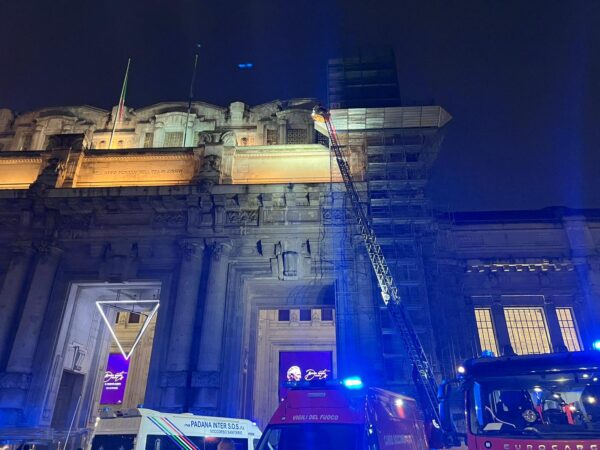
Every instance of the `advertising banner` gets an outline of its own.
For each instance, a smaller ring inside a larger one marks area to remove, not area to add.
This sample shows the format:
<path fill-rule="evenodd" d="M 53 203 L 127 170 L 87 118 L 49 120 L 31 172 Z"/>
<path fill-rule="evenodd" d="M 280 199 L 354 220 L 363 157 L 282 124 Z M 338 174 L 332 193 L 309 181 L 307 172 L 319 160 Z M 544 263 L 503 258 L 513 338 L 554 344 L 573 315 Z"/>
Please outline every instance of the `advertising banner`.
<path fill-rule="evenodd" d="M 332 378 L 333 374 L 333 363 L 331 351 L 279 351 L 279 397 L 281 401 L 285 396 L 288 390 L 282 385 L 287 381 L 302 381 L 324 380 Z"/>
<path fill-rule="evenodd" d="M 126 360 L 122 354 L 119 353 L 109 354 L 107 366 L 103 382 L 103 386 L 99 404 L 108 405 L 112 405 L 121 404 L 124 396 L 129 366 L 129 360 Z"/>

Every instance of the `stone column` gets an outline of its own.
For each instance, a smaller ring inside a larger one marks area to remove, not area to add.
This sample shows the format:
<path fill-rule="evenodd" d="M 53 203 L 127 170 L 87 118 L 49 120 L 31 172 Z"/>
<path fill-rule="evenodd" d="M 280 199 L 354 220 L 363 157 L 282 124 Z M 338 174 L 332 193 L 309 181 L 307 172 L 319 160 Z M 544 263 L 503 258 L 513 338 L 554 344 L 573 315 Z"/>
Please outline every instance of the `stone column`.
<path fill-rule="evenodd" d="M 9 343 L 11 331 L 17 318 L 15 316 L 18 309 L 19 301 L 29 266 L 32 258 L 33 250 L 30 246 L 14 246 L 11 248 L 12 256 L 7 272 L 0 290 L 0 367 L 3 367 L 5 361 L 10 351 Z"/>
<path fill-rule="evenodd" d="M 183 254 L 180 269 L 170 337 L 168 348 L 166 369 L 161 375 L 161 385 L 165 388 L 163 397 L 161 402 L 164 408 L 175 411 L 186 411 L 187 390 L 189 386 L 191 349 L 194 337 L 194 329 L 198 300 L 198 295 L 203 263 L 203 257 L 204 245 L 202 241 L 194 240 L 183 240 L 180 244 Z"/>
<path fill-rule="evenodd" d="M 44 245 L 38 248 L 38 257 L 21 317 L 7 364 L 5 373 L 1 374 L 3 379 L 1 384 L 4 389 L 0 389 L 0 405 L 5 408 L 22 408 L 26 392 L 29 388 L 32 373 L 35 369 L 33 363 L 46 311 L 59 262 L 62 251 L 56 247 Z"/>
<path fill-rule="evenodd" d="M 215 243 L 212 249 L 211 261 L 207 284 L 207 291 L 203 317 L 199 352 L 198 356 L 197 371 L 193 376 L 192 384 L 197 390 L 193 411 L 197 413 L 214 414 L 218 408 L 222 353 L 225 306 L 229 258 L 233 246 L 227 243 Z"/>

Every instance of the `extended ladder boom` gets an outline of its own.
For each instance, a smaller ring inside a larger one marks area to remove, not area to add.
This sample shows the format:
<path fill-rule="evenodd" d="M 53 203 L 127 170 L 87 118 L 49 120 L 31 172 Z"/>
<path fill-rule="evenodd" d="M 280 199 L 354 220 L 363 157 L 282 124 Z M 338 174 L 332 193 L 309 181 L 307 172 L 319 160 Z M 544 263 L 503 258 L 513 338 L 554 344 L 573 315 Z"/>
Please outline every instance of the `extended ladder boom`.
<path fill-rule="evenodd" d="M 360 203 L 360 199 L 351 176 L 349 165 L 343 153 L 334 127 L 332 123 L 329 111 L 320 106 L 316 106 L 313 110 L 312 116 L 314 120 L 325 124 L 330 140 L 330 147 L 336 158 L 351 204 L 356 219 L 381 292 L 382 298 L 400 335 L 406 350 L 416 372 L 415 381 L 421 400 L 422 405 L 428 418 L 439 425 L 440 421 L 437 394 L 437 385 L 432 369 L 417 335 L 401 301 L 392 274 L 383 254 L 370 221 Z"/>

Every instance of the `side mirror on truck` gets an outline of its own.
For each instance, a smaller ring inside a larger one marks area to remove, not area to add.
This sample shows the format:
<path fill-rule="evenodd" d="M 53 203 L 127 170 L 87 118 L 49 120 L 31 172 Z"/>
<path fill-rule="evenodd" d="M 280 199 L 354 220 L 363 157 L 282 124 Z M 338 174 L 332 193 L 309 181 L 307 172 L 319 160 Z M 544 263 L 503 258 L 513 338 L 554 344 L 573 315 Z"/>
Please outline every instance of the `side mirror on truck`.
<path fill-rule="evenodd" d="M 451 447 L 460 446 L 462 441 L 466 441 L 466 423 L 464 391 L 462 385 L 462 381 L 458 379 L 444 380 L 438 389 L 438 397 L 440 410 L 441 428 L 446 440 L 446 446 Z"/>

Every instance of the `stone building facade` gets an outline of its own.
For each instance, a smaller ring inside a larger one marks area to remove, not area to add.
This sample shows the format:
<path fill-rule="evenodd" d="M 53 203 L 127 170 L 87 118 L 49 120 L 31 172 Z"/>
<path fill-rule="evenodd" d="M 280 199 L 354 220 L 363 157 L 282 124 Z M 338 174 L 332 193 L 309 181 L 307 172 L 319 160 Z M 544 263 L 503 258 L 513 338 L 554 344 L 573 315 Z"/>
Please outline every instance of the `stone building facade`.
<path fill-rule="evenodd" d="M 189 116 L 183 103 L 163 103 L 126 112 L 108 149 L 114 112 L 85 106 L 43 109 L 20 115 L 0 109 L 0 436 L 6 440 L 64 441 L 69 422 L 74 419 L 73 445 L 83 445 L 97 416 L 108 354 L 115 351 L 113 338 L 98 309 L 103 309 L 117 330 L 128 326 L 114 308 L 141 307 L 135 314 L 149 315 L 137 300 L 159 301 L 159 310 L 129 372 L 146 386 L 145 393 L 127 392 L 129 407 L 139 396 L 145 407 L 161 410 L 246 417 L 263 424 L 277 404 L 280 352 L 330 352 L 333 376 L 360 374 L 373 383 L 410 391 L 410 367 L 373 284 L 370 265 L 357 232 L 338 171 L 328 149 L 326 135 L 309 119 L 313 101 L 300 99 L 251 107 L 239 102 L 223 107 L 196 102 Z M 599 292 L 600 215 L 593 211 L 548 211 L 525 214 L 436 215 L 430 208 L 424 189 L 450 117 L 442 107 L 431 106 L 336 110 L 332 114 L 364 204 L 369 211 L 415 327 L 440 376 L 451 374 L 457 362 L 495 344 L 495 351 L 510 343 L 528 351 L 549 351 L 558 345 L 584 348 L 594 335 Z M 539 340 L 526 330 L 533 327 L 547 338 Z"/>

